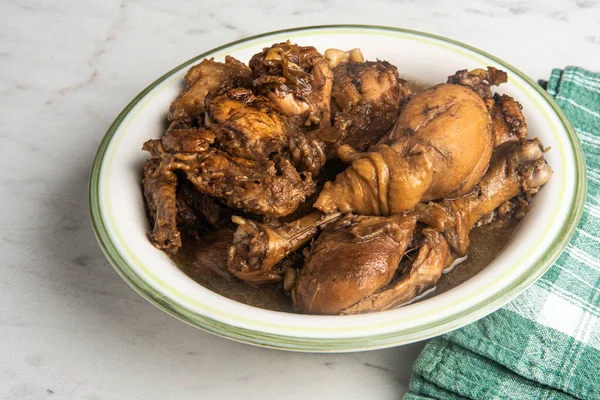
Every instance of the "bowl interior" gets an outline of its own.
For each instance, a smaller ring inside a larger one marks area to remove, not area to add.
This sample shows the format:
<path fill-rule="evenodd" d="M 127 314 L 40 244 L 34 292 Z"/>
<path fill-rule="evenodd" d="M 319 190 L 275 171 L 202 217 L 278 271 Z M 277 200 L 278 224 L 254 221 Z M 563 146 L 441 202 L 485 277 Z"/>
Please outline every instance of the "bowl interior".
<path fill-rule="evenodd" d="M 579 145 L 570 127 L 540 88 L 516 70 L 491 56 L 468 47 L 440 38 L 413 32 L 370 27 L 325 27 L 275 33 L 252 38 L 216 49 L 184 64 L 159 79 L 132 102 L 113 124 L 98 153 L 91 181 L 92 216 L 99 240 L 113 265 L 135 288 L 156 304 L 192 324 L 235 339 L 271 346 L 315 350 L 341 350 L 379 347 L 419 340 L 459 327 L 496 309 L 520 293 L 547 269 L 566 244 L 580 213 L 583 166 Z M 183 77 L 189 66 L 205 57 L 214 57 L 218 62 L 229 54 L 245 62 L 264 47 L 287 39 L 303 45 L 311 45 L 322 51 L 332 47 L 344 49 L 359 47 L 368 60 L 377 58 L 394 63 L 404 78 L 430 84 L 445 82 L 448 76 L 461 69 L 471 69 L 491 65 L 509 72 L 509 82 L 497 89 L 521 102 L 528 124 L 530 137 L 539 137 L 545 145 L 553 148 L 545 157 L 554 170 L 554 176 L 533 201 L 531 211 L 519 225 L 505 248 L 491 264 L 473 278 L 446 293 L 395 310 L 356 316 L 310 316 L 267 311 L 235 302 L 207 290 L 183 274 L 164 253 L 154 248 L 145 237 L 149 227 L 145 216 L 140 184 L 142 166 L 148 156 L 140 149 L 145 140 L 163 136 L 168 106 L 182 87 Z"/>

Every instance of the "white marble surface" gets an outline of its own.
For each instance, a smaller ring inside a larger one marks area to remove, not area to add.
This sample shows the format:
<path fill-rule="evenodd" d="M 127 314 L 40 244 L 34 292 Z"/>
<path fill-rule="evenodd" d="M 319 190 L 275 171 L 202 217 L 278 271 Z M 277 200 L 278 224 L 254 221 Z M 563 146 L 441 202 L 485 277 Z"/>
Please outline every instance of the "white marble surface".
<path fill-rule="evenodd" d="M 129 100 L 159 75 L 190 57 L 225 42 L 266 31 L 297 26 L 333 23 L 358 23 L 397 26 L 441 34 L 480 47 L 512 63 L 535 78 L 546 78 L 553 67 L 574 64 L 600 71 L 600 4 L 592 0 L 542 2 L 461 0 L 454 5 L 444 1 L 373 1 L 323 0 L 242 2 L 97 0 L 88 2 L 7 0 L 0 2 L 0 143 L 0 300 L 0 399 L 155 399 L 230 398 L 259 399 L 282 398 L 398 399 L 404 392 L 412 363 L 422 344 L 380 351 L 340 355 L 295 354 L 252 347 L 212 336 L 182 323 L 153 307 L 127 286 L 105 260 L 91 232 L 87 208 L 87 178 L 95 150 L 109 124 Z"/>

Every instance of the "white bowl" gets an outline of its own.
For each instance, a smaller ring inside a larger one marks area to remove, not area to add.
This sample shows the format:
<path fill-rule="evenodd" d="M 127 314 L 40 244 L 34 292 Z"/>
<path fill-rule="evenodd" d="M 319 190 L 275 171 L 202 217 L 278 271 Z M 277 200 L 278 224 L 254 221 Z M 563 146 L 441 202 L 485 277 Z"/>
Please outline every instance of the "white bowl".
<path fill-rule="evenodd" d="M 109 129 L 98 150 L 90 179 L 90 206 L 93 225 L 100 244 L 108 259 L 125 280 L 144 297 L 163 310 L 201 329 L 239 341 L 265 346 L 292 350 L 333 352 L 362 350 L 399 345 L 439 335 L 474 321 L 494 311 L 521 293 L 547 270 L 565 247 L 575 229 L 583 208 L 586 180 L 585 165 L 581 147 L 572 127 L 551 97 L 532 80 L 513 67 L 485 52 L 439 36 L 393 28 L 362 26 L 323 26 L 293 29 L 265 34 L 234 42 L 204 53 L 166 73 L 137 96 L 121 113 Z M 343 49 L 360 48 L 368 60 L 378 58 L 395 64 L 403 77 L 433 84 L 443 82 L 457 70 L 494 66 L 509 73 L 509 82 L 499 88 L 499 92 L 509 94 L 522 103 L 531 137 L 539 137 L 545 145 L 553 147 L 546 157 L 555 174 L 534 200 L 531 211 L 519 225 L 504 250 L 480 273 L 452 290 L 417 303 L 393 310 L 362 315 L 340 316 L 314 316 L 269 311 L 242 304 L 213 293 L 188 277 L 162 252 L 154 248 L 147 239 L 146 232 L 149 228 L 145 215 L 140 185 L 142 165 L 148 156 L 139 148 L 146 139 L 159 137 L 164 133 L 166 112 L 181 87 L 186 69 L 208 56 L 220 61 L 229 54 L 244 62 L 264 47 L 287 40 L 303 45 L 312 45 L 321 51 L 333 47 Z"/>

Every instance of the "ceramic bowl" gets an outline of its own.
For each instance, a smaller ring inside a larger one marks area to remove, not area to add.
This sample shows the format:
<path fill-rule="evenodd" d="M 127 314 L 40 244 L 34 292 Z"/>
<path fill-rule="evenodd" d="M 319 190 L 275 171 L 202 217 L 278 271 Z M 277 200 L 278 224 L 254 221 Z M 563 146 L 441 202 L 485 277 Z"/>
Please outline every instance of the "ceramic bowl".
<path fill-rule="evenodd" d="M 264 34 L 230 43 L 204 53 L 171 70 L 142 91 L 116 118 L 100 145 L 93 166 L 90 183 L 90 204 L 93 226 L 99 242 L 108 259 L 120 275 L 145 298 L 168 313 L 198 328 L 235 340 L 263 346 L 292 350 L 330 352 L 354 351 L 394 346 L 429 338 L 463 326 L 489 314 L 520 294 L 546 271 L 568 243 L 582 212 L 586 181 L 585 165 L 580 144 L 573 129 L 553 99 L 531 79 L 512 66 L 485 52 L 443 37 L 402 29 L 368 26 L 322 26 L 293 29 Z M 368 60 L 378 58 L 395 64 L 403 77 L 430 84 L 443 82 L 457 70 L 494 66 L 509 73 L 509 81 L 497 90 L 512 96 L 522 103 L 531 137 L 538 137 L 552 149 L 545 157 L 554 170 L 554 176 L 533 201 L 531 210 L 519 225 L 503 251 L 481 272 L 464 283 L 444 293 L 414 304 L 388 311 L 353 316 L 312 316 L 270 311 L 235 302 L 210 291 L 188 277 L 163 253 L 152 246 L 146 236 L 149 226 L 145 215 L 140 184 L 142 166 L 148 156 L 141 149 L 142 142 L 150 138 L 158 138 L 164 133 L 167 108 L 182 86 L 184 74 L 190 66 L 207 57 L 220 61 L 228 54 L 246 62 L 264 47 L 287 40 L 303 45 L 311 45 L 322 51 L 331 47 L 343 49 L 360 48 Z"/>

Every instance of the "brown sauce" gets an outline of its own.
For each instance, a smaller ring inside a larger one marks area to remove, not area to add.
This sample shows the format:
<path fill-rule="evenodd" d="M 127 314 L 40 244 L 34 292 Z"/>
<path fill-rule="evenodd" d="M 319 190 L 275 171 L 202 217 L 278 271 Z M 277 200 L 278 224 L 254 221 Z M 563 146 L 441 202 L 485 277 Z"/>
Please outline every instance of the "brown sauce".
<path fill-rule="evenodd" d="M 183 235 L 184 245 L 178 254 L 173 257 L 174 262 L 188 275 L 197 282 L 211 291 L 236 301 L 253 306 L 270 310 L 286 312 L 294 312 L 291 298 L 285 292 L 280 284 L 259 287 L 248 284 L 228 274 L 227 269 L 227 250 L 232 240 L 233 231 L 225 229 L 207 233 L 198 239 Z M 482 270 L 501 252 L 519 221 L 512 219 L 495 221 L 490 224 L 473 229 L 470 236 L 471 242 L 467 259 L 442 276 L 433 292 L 426 297 L 431 297 L 449 290 L 463 283 Z"/>
<path fill-rule="evenodd" d="M 481 271 L 495 259 L 498 254 L 502 251 L 517 225 L 519 220 L 513 218 L 505 220 L 497 220 L 489 224 L 473 229 L 470 234 L 471 243 L 468 252 L 468 256 L 466 260 L 459 264 L 451 271 L 443 275 L 437 284 L 434 292 L 429 297 L 445 292 L 457 286 L 466 281 Z"/>
<path fill-rule="evenodd" d="M 258 287 L 242 281 L 227 272 L 227 252 L 233 237 L 233 231 L 225 229 L 218 231 L 210 232 L 202 236 L 198 240 L 183 234 L 183 246 L 173 259 L 178 267 L 198 283 L 210 290 L 227 298 L 249 305 L 270 310 L 286 312 L 294 312 L 291 297 L 285 293 L 281 284 L 267 285 Z"/>

